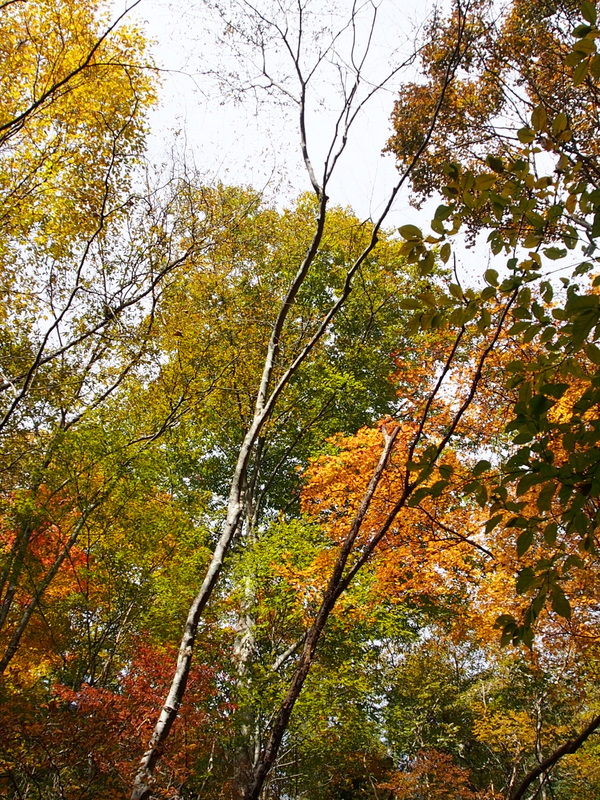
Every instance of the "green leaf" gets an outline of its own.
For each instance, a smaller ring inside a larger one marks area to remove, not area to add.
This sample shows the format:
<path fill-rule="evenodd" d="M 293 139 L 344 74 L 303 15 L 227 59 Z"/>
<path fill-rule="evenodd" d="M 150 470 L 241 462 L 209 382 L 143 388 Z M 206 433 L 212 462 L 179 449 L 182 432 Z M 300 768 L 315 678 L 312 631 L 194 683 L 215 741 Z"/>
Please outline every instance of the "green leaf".
<path fill-rule="evenodd" d="M 552 129 L 555 134 L 558 134 L 564 131 L 568 128 L 568 119 L 566 115 L 561 111 L 554 119 L 552 123 Z"/>
<path fill-rule="evenodd" d="M 442 464 L 438 468 L 441 476 L 447 481 L 448 481 L 454 472 L 454 467 L 449 464 Z"/>
<path fill-rule="evenodd" d="M 533 529 L 527 529 L 522 532 L 518 537 L 516 546 L 517 552 L 517 557 L 520 558 L 524 555 L 531 546 L 533 542 L 534 534 Z"/>
<path fill-rule="evenodd" d="M 517 636 L 515 642 L 515 637 L 513 637 L 513 643 L 516 644 L 521 641 L 530 649 L 532 648 L 534 637 L 533 629 L 529 626 L 523 626 L 520 630 L 519 635 Z"/>
<path fill-rule="evenodd" d="M 560 399 L 565 393 L 570 386 L 570 384 L 564 383 L 556 383 L 547 383 L 542 385 L 540 392 L 545 395 L 556 399 Z"/>
<path fill-rule="evenodd" d="M 503 519 L 503 514 L 498 514 L 487 521 L 485 528 L 485 533 L 487 534 L 491 532 Z"/>
<path fill-rule="evenodd" d="M 596 365 L 600 365 L 600 348 L 592 343 L 588 343 L 585 347 L 585 353 L 592 363 Z"/>
<path fill-rule="evenodd" d="M 552 482 L 547 482 L 542 488 L 537 499 L 537 507 L 542 512 L 550 510 L 553 498 L 556 491 L 556 485 Z"/>
<path fill-rule="evenodd" d="M 504 647 L 510 643 L 513 638 L 514 631 L 516 627 L 516 624 L 513 629 L 512 626 L 504 629 L 501 635 L 500 642 L 500 646 Z"/>
<path fill-rule="evenodd" d="M 422 302 L 413 298 L 402 298 L 398 303 L 399 307 L 405 310 L 422 310 Z"/>
<path fill-rule="evenodd" d="M 429 496 L 431 492 L 429 487 L 420 487 L 415 490 L 413 494 L 408 501 L 408 505 L 412 507 L 416 507 L 425 497 Z"/>
<path fill-rule="evenodd" d="M 441 205 L 437 207 L 433 218 L 444 221 L 452 214 L 452 207 L 445 205 Z"/>
<path fill-rule="evenodd" d="M 504 173 L 505 169 L 502 159 L 492 155 L 487 155 L 486 162 L 491 169 L 498 173 Z"/>
<path fill-rule="evenodd" d="M 429 251 L 423 259 L 419 262 L 418 267 L 419 274 L 422 276 L 428 275 L 432 270 L 435 265 L 435 256 L 433 251 Z"/>
<path fill-rule="evenodd" d="M 474 477 L 478 477 L 491 469 L 491 463 L 487 460 L 481 460 L 477 462 L 472 471 Z"/>
<path fill-rule="evenodd" d="M 556 542 L 558 530 L 558 526 L 556 522 L 552 522 L 545 526 L 544 530 L 543 535 L 545 541 L 548 545 L 553 546 Z"/>
<path fill-rule="evenodd" d="M 555 584 L 552 588 L 552 610 L 560 616 L 566 619 L 571 619 L 571 606 L 562 589 L 559 585 Z"/>
<path fill-rule="evenodd" d="M 547 114 L 545 109 L 542 105 L 538 105 L 534 110 L 531 117 L 532 126 L 535 131 L 541 131 L 545 129 L 547 125 Z"/>
<path fill-rule="evenodd" d="M 528 144 L 534 141 L 536 135 L 534 130 L 528 127 L 523 127 L 517 131 L 517 135 L 519 140 L 524 144 Z"/>
<path fill-rule="evenodd" d="M 595 43 L 592 39 L 588 38 L 584 38 L 574 44 L 574 50 L 582 52 L 588 55 L 595 53 L 596 49 Z"/>
<path fill-rule="evenodd" d="M 516 336 L 517 335 L 529 327 L 530 322 L 526 320 L 523 320 L 516 323 L 508 330 L 508 334 L 512 336 Z"/>
<path fill-rule="evenodd" d="M 551 260 L 557 260 L 562 258 L 567 255 L 567 250 L 563 248 L 553 247 L 543 248 L 544 255 Z"/>
<path fill-rule="evenodd" d="M 540 284 L 540 289 L 544 302 L 549 303 L 552 301 L 554 293 L 553 287 L 551 283 L 547 281 L 545 281 Z"/>
<path fill-rule="evenodd" d="M 481 191 L 485 191 L 490 189 L 496 182 L 498 178 L 496 174 L 492 173 L 484 173 L 476 177 L 475 184 L 476 188 Z"/>
<path fill-rule="evenodd" d="M 445 264 L 447 263 L 450 257 L 451 253 L 451 245 L 447 242 L 442 245 L 440 249 L 440 257 L 441 261 Z"/>
<path fill-rule="evenodd" d="M 585 53 L 575 50 L 568 53 L 564 60 L 566 65 L 571 67 L 575 67 L 581 60 L 585 58 Z"/>
<path fill-rule="evenodd" d="M 595 25 L 597 21 L 597 11 L 595 3 L 590 0 L 582 0 L 581 9 L 581 13 L 584 19 L 593 25 Z"/>
<path fill-rule="evenodd" d="M 430 225 L 431 229 L 440 236 L 444 236 L 446 233 L 442 220 L 437 219 L 433 219 Z M 430 239 L 431 237 L 427 237 Z"/>
<path fill-rule="evenodd" d="M 494 287 L 498 286 L 498 274 L 497 270 L 493 269 L 487 269 L 484 274 L 484 280 L 489 284 Z"/>
<path fill-rule="evenodd" d="M 410 224 L 400 226 L 399 231 L 400 235 L 406 240 L 411 241 L 417 241 L 422 240 L 423 236 L 422 231 L 417 227 Z"/>
<path fill-rule="evenodd" d="M 514 444 L 527 444 L 533 439 L 534 435 L 533 433 L 525 429 L 524 431 L 515 436 L 513 440 Z"/>
<path fill-rule="evenodd" d="M 580 85 L 584 80 L 588 72 L 589 64 L 588 60 L 586 59 L 580 62 L 575 68 L 573 72 L 573 84 L 576 86 Z"/>
<path fill-rule="evenodd" d="M 542 241 L 543 237 L 538 234 L 530 234 L 525 237 L 524 241 L 522 246 L 527 249 L 536 248 Z"/>
<path fill-rule="evenodd" d="M 463 297 L 463 290 L 458 284 L 450 283 L 448 289 L 451 295 L 457 300 L 462 301 Z"/>
<path fill-rule="evenodd" d="M 563 577 L 567 574 L 572 567 L 576 567 L 577 569 L 581 569 L 585 567 L 585 563 L 581 557 L 576 554 L 572 554 L 567 557 L 564 563 L 563 568 Z"/>
<path fill-rule="evenodd" d="M 525 567 L 520 572 L 517 578 L 516 585 L 516 590 L 518 594 L 525 594 L 535 581 L 535 571 L 530 567 Z"/>
<path fill-rule="evenodd" d="M 498 616 L 493 627 L 498 628 L 504 628 L 508 626 L 512 626 L 514 631 L 516 627 L 516 622 L 513 616 L 509 614 L 503 614 Z"/>
<path fill-rule="evenodd" d="M 523 334 L 523 343 L 530 343 L 538 334 L 542 330 L 543 326 L 539 324 L 534 324 L 529 327 Z"/>
<path fill-rule="evenodd" d="M 430 488 L 430 493 L 432 497 L 436 498 L 440 497 L 444 490 L 448 487 L 449 483 L 447 480 L 439 480 L 434 483 Z"/>

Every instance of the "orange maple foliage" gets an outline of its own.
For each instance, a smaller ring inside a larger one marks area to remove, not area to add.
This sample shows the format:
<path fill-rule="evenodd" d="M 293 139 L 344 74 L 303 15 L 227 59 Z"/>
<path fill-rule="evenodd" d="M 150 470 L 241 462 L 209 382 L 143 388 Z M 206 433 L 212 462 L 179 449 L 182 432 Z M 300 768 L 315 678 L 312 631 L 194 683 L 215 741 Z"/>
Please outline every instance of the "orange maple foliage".
<path fill-rule="evenodd" d="M 455 765 L 450 755 L 432 749 L 419 751 L 407 770 L 396 772 L 392 779 L 380 787 L 390 791 L 390 798 L 397 800 L 500 800 L 500 796 L 492 791 L 484 792 L 476 792 L 471 788 L 468 771 Z"/>
<path fill-rule="evenodd" d="M 581 551 L 578 540 L 560 526 L 561 503 L 557 493 L 546 516 L 546 523 L 558 525 L 555 541 L 537 541 L 522 553 L 520 539 L 522 524 L 510 510 L 510 503 L 520 502 L 519 519 L 540 519 L 539 501 L 544 485 L 532 485 L 525 492 L 513 485 L 500 509 L 495 494 L 502 475 L 489 463 L 473 498 L 473 466 L 479 454 L 497 453 L 510 445 L 504 430 L 519 396 L 518 389 L 507 387 L 506 368 L 518 356 L 523 363 L 533 362 L 542 350 L 535 342 L 525 345 L 504 331 L 487 359 L 477 393 L 455 431 L 455 435 L 424 484 L 440 488 L 414 506 L 404 504 L 370 560 L 374 579 L 371 595 L 374 606 L 383 599 L 394 602 L 433 605 L 456 610 L 458 631 L 470 630 L 484 643 L 497 639 L 496 619 L 507 612 L 520 619 L 532 601 L 529 593 L 515 593 L 515 577 L 520 571 L 559 554 L 563 562 L 571 555 L 584 568 L 562 574 L 562 587 L 569 594 L 574 611 L 570 619 L 545 609 L 539 622 L 546 643 L 557 637 L 578 639 L 580 647 L 600 636 L 597 621 L 599 565 L 593 553 Z M 364 429 L 351 437 L 336 437 L 329 442 L 334 451 L 320 457 L 307 469 L 301 510 L 322 527 L 331 539 L 332 546 L 322 552 L 311 569 L 321 575 L 319 585 L 324 586 L 340 545 L 359 506 L 381 452 L 382 438 L 378 429 Z M 423 355 L 421 367 L 416 367 L 415 392 L 406 394 L 407 410 L 397 441 L 354 544 L 355 559 L 378 533 L 412 476 L 409 458 L 426 392 L 431 390 L 441 356 L 435 349 Z M 428 445 L 438 443 L 473 379 L 478 359 L 457 359 L 450 372 L 446 390 L 434 399 L 415 451 L 417 455 Z M 587 382 L 572 378 L 570 388 L 549 414 L 558 421 L 570 415 Z M 559 430 L 552 444 L 557 466 L 568 457 Z M 410 369 L 399 360 L 397 380 L 404 395 L 410 383 Z M 478 353 L 486 347 L 486 337 L 474 334 L 469 344 Z M 487 526 L 491 514 L 497 514 L 495 527 Z"/>

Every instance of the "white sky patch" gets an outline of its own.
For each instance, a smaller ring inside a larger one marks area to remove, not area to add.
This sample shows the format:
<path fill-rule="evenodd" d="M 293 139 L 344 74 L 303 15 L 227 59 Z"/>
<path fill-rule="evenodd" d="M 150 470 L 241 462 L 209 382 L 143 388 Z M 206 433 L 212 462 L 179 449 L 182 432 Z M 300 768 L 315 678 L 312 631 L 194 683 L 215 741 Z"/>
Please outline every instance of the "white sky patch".
<path fill-rule="evenodd" d="M 139 21 L 150 39 L 155 40 L 154 55 L 163 72 L 160 108 L 151 117 L 150 156 L 159 163 L 173 158 L 173 149 L 210 181 L 247 185 L 263 190 L 280 206 L 293 200 L 299 193 L 311 189 L 300 155 L 297 110 L 279 105 L 274 101 L 257 104 L 249 94 L 241 102 L 209 73 L 235 71 L 239 65 L 216 41 L 226 28 L 207 3 L 188 0 L 176 4 L 163 0 L 144 0 L 131 14 L 131 19 Z M 415 78 L 414 68 L 408 68 L 374 97 L 359 116 L 328 192 L 333 203 L 350 206 L 362 218 L 373 218 L 380 213 L 398 176 L 392 156 L 381 153 L 391 132 L 390 116 L 400 81 Z M 379 5 L 367 75 L 377 82 L 388 72 L 392 63 L 410 55 L 420 27 L 433 10 L 433 0 L 383 0 Z M 309 108 L 308 141 L 317 169 L 329 144 L 339 99 L 332 88 L 338 77 L 334 70 L 327 76 L 319 76 L 320 103 Z M 422 222 L 426 215 L 408 206 L 407 192 L 398 200 L 389 225 Z M 332 3 L 316 0 L 310 7 L 323 16 Z M 343 15 L 350 12 L 352 4 L 344 0 L 339 3 Z M 368 27 L 366 13 L 359 34 L 366 38 Z M 258 7 L 265 7 L 266 3 L 259 0 Z"/>
<path fill-rule="evenodd" d="M 154 57 L 162 72 L 161 102 L 150 118 L 149 156 L 154 163 L 167 165 L 174 160 L 184 163 L 209 183 L 220 181 L 225 184 L 252 186 L 281 208 L 292 203 L 301 192 L 312 190 L 301 156 L 297 109 L 290 103 L 285 104 L 263 93 L 258 98 L 250 91 L 240 98 L 218 75 L 231 77 L 240 68 L 231 50 L 221 44 L 227 26 L 207 0 L 142 0 L 127 19 L 140 24 L 153 44 Z M 390 116 L 400 83 L 418 79 L 418 63 L 401 71 L 389 85 L 377 92 L 357 119 L 327 192 L 333 205 L 349 206 L 361 219 L 375 219 L 381 213 L 398 178 L 394 157 L 382 152 L 391 133 Z M 431 0 L 379 0 L 376 25 L 371 42 L 367 76 L 378 82 L 390 71 L 390 65 L 409 57 L 436 4 Z M 333 68 L 319 75 L 318 93 L 308 101 L 307 142 L 319 177 L 323 156 L 330 144 L 340 99 L 334 88 L 339 76 Z M 467 248 L 461 235 L 452 242 L 458 261 L 458 274 L 463 285 L 481 284 L 484 271 L 491 266 L 503 274 L 507 256 L 493 257 L 486 242 L 487 232 L 480 233 L 474 248 Z M 410 207 L 408 186 L 398 197 L 386 221 L 387 229 L 410 223 L 430 234 L 429 223 L 441 198 L 431 199 L 420 210 Z M 336 0 L 314 0 L 308 6 L 325 19 Z M 349 17 L 353 2 L 338 0 L 339 19 Z M 359 36 L 367 37 L 369 16 L 365 12 Z M 271 6 L 270 0 L 256 0 L 256 7 L 261 11 Z M 115 13 L 123 10 L 123 0 L 114 0 Z M 281 60 L 282 75 L 290 67 Z M 222 0 L 223 7 L 232 0 Z"/>

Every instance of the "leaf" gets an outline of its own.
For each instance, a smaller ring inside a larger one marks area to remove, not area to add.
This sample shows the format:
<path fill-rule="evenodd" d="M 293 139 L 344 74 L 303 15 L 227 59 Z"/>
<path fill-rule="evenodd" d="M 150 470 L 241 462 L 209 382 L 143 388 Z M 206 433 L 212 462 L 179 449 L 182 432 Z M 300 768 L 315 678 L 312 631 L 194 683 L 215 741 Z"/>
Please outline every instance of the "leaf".
<path fill-rule="evenodd" d="M 513 638 L 514 630 L 515 630 L 512 626 L 504 629 L 501 635 L 500 642 L 500 647 L 504 647 L 510 643 Z"/>
<path fill-rule="evenodd" d="M 532 529 L 527 529 L 522 532 L 518 537 L 516 546 L 517 552 L 517 557 L 520 558 L 527 552 L 533 543 L 534 533 Z"/>
<path fill-rule="evenodd" d="M 527 320 L 522 320 L 512 325 L 508 332 L 510 336 L 516 336 L 528 328 L 531 323 Z"/>
<path fill-rule="evenodd" d="M 481 460 L 477 462 L 472 471 L 473 477 L 478 477 L 491 469 L 491 463 L 487 460 Z"/>
<path fill-rule="evenodd" d="M 418 267 L 419 275 L 424 276 L 428 275 L 431 272 L 435 265 L 435 256 L 433 251 L 429 251 L 423 259 L 419 262 Z"/>
<path fill-rule="evenodd" d="M 600 348 L 593 343 L 588 343 L 585 347 L 585 353 L 592 363 L 596 365 L 600 365 Z"/>
<path fill-rule="evenodd" d="M 430 488 L 430 493 L 432 497 L 436 498 L 440 497 L 444 490 L 448 487 L 449 483 L 448 480 L 439 480 L 434 483 Z"/>
<path fill-rule="evenodd" d="M 440 249 L 440 257 L 441 261 L 445 264 L 447 263 L 450 257 L 451 253 L 451 245 L 447 242 L 442 245 Z"/>
<path fill-rule="evenodd" d="M 557 488 L 553 481 L 544 484 L 537 498 L 536 502 L 538 509 L 542 512 L 549 511 L 552 505 L 552 501 Z"/>
<path fill-rule="evenodd" d="M 566 619 L 571 619 L 572 612 L 570 604 L 561 587 L 557 584 L 554 584 L 551 591 L 552 603 L 552 610 L 560 616 Z"/>
<path fill-rule="evenodd" d="M 593 25 L 597 24 L 597 11 L 595 2 L 592 2 L 592 0 L 582 0 L 581 7 L 581 13 L 584 19 Z"/>
<path fill-rule="evenodd" d="M 419 505 L 423 499 L 429 496 L 431 492 L 429 487 L 418 487 L 413 493 L 408 502 L 409 507 L 415 507 Z"/>
<path fill-rule="evenodd" d="M 574 44 L 574 50 L 581 52 L 588 55 L 595 53 L 596 49 L 595 44 L 593 40 L 589 38 L 584 38 Z"/>
<path fill-rule="evenodd" d="M 419 241 L 423 239 L 423 235 L 421 230 L 417 227 L 411 224 L 407 224 L 402 226 L 398 229 L 400 234 L 405 240 L 412 241 Z"/>
<path fill-rule="evenodd" d="M 504 628 L 507 626 L 513 626 L 513 631 L 516 627 L 516 622 L 513 616 L 509 614 L 502 614 L 497 617 L 494 626 L 496 628 Z"/>
<path fill-rule="evenodd" d="M 502 173 L 506 170 L 503 162 L 501 158 L 491 155 L 487 155 L 486 162 L 491 169 L 498 173 Z"/>
<path fill-rule="evenodd" d="M 563 258 L 567 255 L 567 250 L 563 248 L 553 247 L 545 248 L 543 250 L 544 255 L 551 260 L 557 260 Z"/>
<path fill-rule="evenodd" d="M 524 567 L 519 574 L 516 583 L 516 590 L 518 594 L 524 594 L 530 589 L 534 582 L 536 577 L 534 570 L 530 567 Z"/>
<path fill-rule="evenodd" d="M 573 50 L 565 58 L 565 63 L 567 66 L 574 67 L 581 62 L 581 60 L 585 58 L 585 54 L 581 51 Z"/>
<path fill-rule="evenodd" d="M 530 234 L 526 236 L 523 242 L 523 247 L 527 249 L 533 248 L 537 248 L 542 241 L 542 236 L 538 234 Z"/>
<path fill-rule="evenodd" d="M 503 519 L 503 514 L 498 514 L 487 521 L 484 529 L 486 534 L 491 532 Z"/>
<path fill-rule="evenodd" d="M 449 480 L 454 472 L 454 467 L 449 464 L 441 464 L 438 469 L 443 478 L 447 481 Z"/>
<path fill-rule="evenodd" d="M 531 117 L 531 121 L 533 129 L 538 132 L 542 131 L 546 128 L 547 124 L 547 114 L 545 109 L 543 105 L 538 105 L 533 111 Z"/>
<path fill-rule="evenodd" d="M 586 59 L 578 64 L 575 68 L 573 72 L 573 82 L 575 86 L 580 85 L 584 80 L 588 72 L 589 64 L 588 60 Z"/>
<path fill-rule="evenodd" d="M 447 219 L 452 213 L 452 207 L 445 205 L 441 205 L 437 207 L 433 218 L 443 221 Z"/>
<path fill-rule="evenodd" d="M 558 134 L 564 131 L 568 128 L 568 120 L 566 114 L 560 112 L 554 119 L 552 123 L 552 129 L 555 134 Z"/>
<path fill-rule="evenodd" d="M 441 237 L 445 236 L 446 232 L 442 220 L 438 219 L 433 219 L 430 225 L 431 229 Z M 430 241 L 435 237 L 427 237 L 426 241 Z"/>
<path fill-rule="evenodd" d="M 553 546 L 556 542 L 558 530 L 558 526 L 556 522 L 551 522 L 545 527 L 543 535 L 545 541 L 548 545 Z"/>
<path fill-rule="evenodd" d="M 535 131 L 528 127 L 523 127 L 517 131 L 517 135 L 519 140 L 524 144 L 528 144 L 534 141 L 536 135 Z"/>
<path fill-rule="evenodd" d="M 531 650 L 534 638 L 534 634 L 532 628 L 525 625 L 521 629 L 517 641 L 513 637 L 513 643 L 516 644 L 520 641 Z"/>
<path fill-rule="evenodd" d="M 484 173 L 477 176 L 475 181 L 475 185 L 478 190 L 483 191 L 489 190 L 495 184 L 498 179 L 497 174 L 491 173 Z"/>
<path fill-rule="evenodd" d="M 423 306 L 421 301 L 414 298 L 402 298 L 398 303 L 399 307 L 405 310 L 421 310 Z"/>

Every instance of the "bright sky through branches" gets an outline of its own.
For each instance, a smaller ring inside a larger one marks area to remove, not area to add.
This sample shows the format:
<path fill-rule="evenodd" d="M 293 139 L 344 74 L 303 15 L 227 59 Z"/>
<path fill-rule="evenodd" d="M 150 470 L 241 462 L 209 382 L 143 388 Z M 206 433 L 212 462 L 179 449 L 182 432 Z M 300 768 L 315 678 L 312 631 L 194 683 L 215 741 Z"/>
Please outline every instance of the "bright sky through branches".
<path fill-rule="evenodd" d="M 300 160 L 297 119 L 293 107 L 283 107 L 274 100 L 261 104 L 249 93 L 239 100 L 214 75 L 233 72 L 238 68 L 233 55 L 217 45 L 216 40 L 223 33 L 224 25 L 206 3 L 187 1 L 175 4 L 160 0 L 145 0 L 134 13 L 155 43 L 156 60 L 164 68 L 161 107 L 152 118 L 152 153 L 157 160 L 170 161 L 172 148 L 211 180 L 217 179 L 226 183 L 247 184 L 263 189 L 280 203 L 311 187 Z M 379 213 L 397 177 L 393 157 L 381 154 L 390 131 L 389 118 L 399 79 L 414 79 L 414 69 L 409 67 L 373 98 L 358 120 L 330 191 L 333 202 L 352 206 L 361 217 L 373 217 Z M 434 8 L 431 0 L 396 3 L 384 0 L 379 9 L 371 49 L 369 76 L 378 81 L 389 72 L 391 64 L 406 59 L 412 51 L 419 27 Z M 320 104 L 313 104 L 308 122 L 308 137 L 317 166 L 330 139 L 337 99 L 333 84 L 338 77 L 332 70 L 320 84 Z M 401 200 L 391 220 L 399 224 L 412 220 L 417 214 Z M 312 5 L 318 23 L 329 6 L 320 0 Z M 365 28 L 358 31 L 358 37 L 367 38 L 369 21 L 366 15 L 360 19 Z M 339 19 L 345 19 L 351 3 L 341 2 Z"/>

